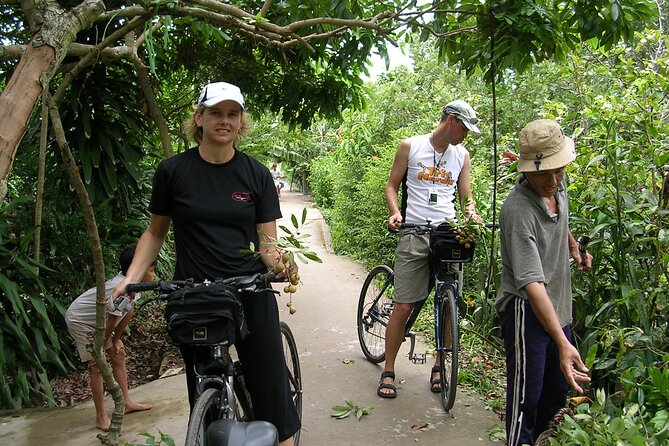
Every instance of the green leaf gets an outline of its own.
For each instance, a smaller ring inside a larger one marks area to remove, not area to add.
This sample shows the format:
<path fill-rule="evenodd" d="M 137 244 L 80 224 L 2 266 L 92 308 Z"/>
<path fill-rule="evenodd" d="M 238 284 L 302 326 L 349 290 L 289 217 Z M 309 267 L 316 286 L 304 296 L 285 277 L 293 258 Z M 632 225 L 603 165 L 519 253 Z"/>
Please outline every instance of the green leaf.
<path fill-rule="evenodd" d="M 302 225 L 304 225 L 306 221 L 307 217 L 307 208 L 303 208 L 302 216 L 302 220 L 301 221 Z"/>
<path fill-rule="evenodd" d="M 332 406 L 331 409 L 337 412 L 345 411 L 349 411 L 350 409 L 350 407 L 346 406 Z"/>
<path fill-rule="evenodd" d="M 293 214 L 291 214 L 291 221 L 296 229 L 299 229 L 299 225 L 296 216 Z"/>
<path fill-rule="evenodd" d="M 314 261 L 318 263 L 322 263 L 322 259 L 319 258 L 318 255 L 312 252 L 306 252 L 305 251 L 304 256 L 310 260 Z"/>
<path fill-rule="evenodd" d="M 16 317 L 22 316 L 24 321 L 28 322 L 30 321 L 24 307 L 19 295 L 19 291 L 15 283 L 0 273 L 0 289 L 11 302 L 13 311 L 16 313 Z"/>

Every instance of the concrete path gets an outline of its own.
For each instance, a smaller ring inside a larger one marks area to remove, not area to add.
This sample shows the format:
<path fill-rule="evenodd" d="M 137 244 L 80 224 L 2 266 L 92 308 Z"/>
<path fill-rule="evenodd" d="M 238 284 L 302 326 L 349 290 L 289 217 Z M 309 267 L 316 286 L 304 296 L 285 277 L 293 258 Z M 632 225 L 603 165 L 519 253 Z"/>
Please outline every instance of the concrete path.
<path fill-rule="evenodd" d="M 460 446 L 497 444 L 488 440 L 487 432 L 500 422 L 493 412 L 485 409 L 477 395 L 459 392 L 453 409 L 448 415 L 442 410 L 438 396 L 429 392 L 428 380 L 431 364 L 416 365 L 407 360 L 408 346 L 403 344 L 397 366 L 398 398 L 387 401 L 376 396 L 376 385 L 382 369 L 364 358 L 358 343 L 356 329 L 356 315 L 358 295 L 366 274 L 361 266 L 343 257 L 333 255 L 328 249 L 328 233 L 319 212 L 304 201 L 301 195 L 284 191 L 281 203 L 284 219 L 281 223 L 290 227 L 289 218 L 292 213 L 300 217 L 303 208 L 307 207 L 309 224 L 303 230 L 312 234 L 310 246 L 324 262 L 300 264 L 301 285 L 292 299 L 298 313 L 290 315 L 286 306 L 287 295 L 278 296 L 281 319 L 288 322 L 295 335 L 300 355 L 304 388 L 302 446 L 406 445 L 411 444 L 436 445 L 452 444 Z M 0 415 L 0 436 L 3 444 L 16 446 L 43 445 L 94 446 L 100 444 L 96 437 L 98 431 L 94 427 L 94 412 L 92 401 L 72 408 L 24 412 Z M 148 383 L 130 391 L 134 400 L 154 403 L 151 411 L 127 415 L 124 420 L 122 440 L 144 444 L 143 431 L 157 436 L 159 431 L 169 434 L 178 445 L 183 443 L 188 415 L 184 374 Z M 349 398 L 362 407 L 374 406 L 372 413 L 358 421 L 353 416 L 339 421 L 330 416 L 332 406 L 343 404 L 343 398 Z"/>

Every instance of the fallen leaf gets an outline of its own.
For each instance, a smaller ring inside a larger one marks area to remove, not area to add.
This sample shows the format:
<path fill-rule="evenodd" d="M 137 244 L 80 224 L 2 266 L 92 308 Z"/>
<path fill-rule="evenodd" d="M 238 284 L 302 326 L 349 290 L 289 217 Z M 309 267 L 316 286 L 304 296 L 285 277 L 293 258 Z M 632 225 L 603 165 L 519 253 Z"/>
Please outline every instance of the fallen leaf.
<path fill-rule="evenodd" d="M 412 430 L 417 430 L 424 429 L 429 427 L 429 424 L 427 423 L 415 423 L 417 424 L 413 424 L 411 427 Z"/>

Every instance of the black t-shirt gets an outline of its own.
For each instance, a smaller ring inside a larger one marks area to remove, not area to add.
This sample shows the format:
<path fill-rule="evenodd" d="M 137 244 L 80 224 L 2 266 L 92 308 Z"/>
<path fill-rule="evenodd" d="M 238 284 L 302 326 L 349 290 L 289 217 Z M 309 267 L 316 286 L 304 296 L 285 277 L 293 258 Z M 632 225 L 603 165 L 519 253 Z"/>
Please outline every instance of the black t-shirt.
<path fill-rule="evenodd" d="M 265 271 L 265 267 L 259 258 L 249 254 L 241 255 L 240 250 L 249 248 L 251 241 L 258 251 L 257 224 L 272 221 L 281 217 L 278 198 L 269 169 L 247 155 L 236 150 L 232 160 L 223 164 L 211 164 L 202 159 L 197 147 L 162 161 L 156 170 L 149 210 L 153 214 L 171 217 L 175 239 L 177 261 L 174 279 L 194 278 L 198 280 L 222 278 Z"/>

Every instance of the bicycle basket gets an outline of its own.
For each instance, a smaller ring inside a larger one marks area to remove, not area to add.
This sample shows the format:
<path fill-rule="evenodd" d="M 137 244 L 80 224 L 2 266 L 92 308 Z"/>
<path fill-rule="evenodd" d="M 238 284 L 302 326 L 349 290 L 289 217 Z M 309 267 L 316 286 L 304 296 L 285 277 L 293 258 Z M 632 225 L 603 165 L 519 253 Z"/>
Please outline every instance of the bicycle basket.
<path fill-rule="evenodd" d="M 168 298 L 165 310 L 165 316 L 168 334 L 174 343 L 178 345 L 209 345 L 223 343 L 233 344 L 237 341 L 243 339 L 248 332 L 241 303 L 237 297 L 237 292 L 235 288 L 228 285 L 212 283 L 214 284 L 181 288 L 172 293 Z"/>
<path fill-rule="evenodd" d="M 468 242 L 469 247 L 459 243 L 456 239 L 456 234 L 451 226 L 446 223 L 443 223 L 433 230 L 430 240 L 430 247 L 431 253 L 435 259 L 442 262 L 455 263 L 470 262 L 473 258 L 475 245 L 474 242 Z"/>

